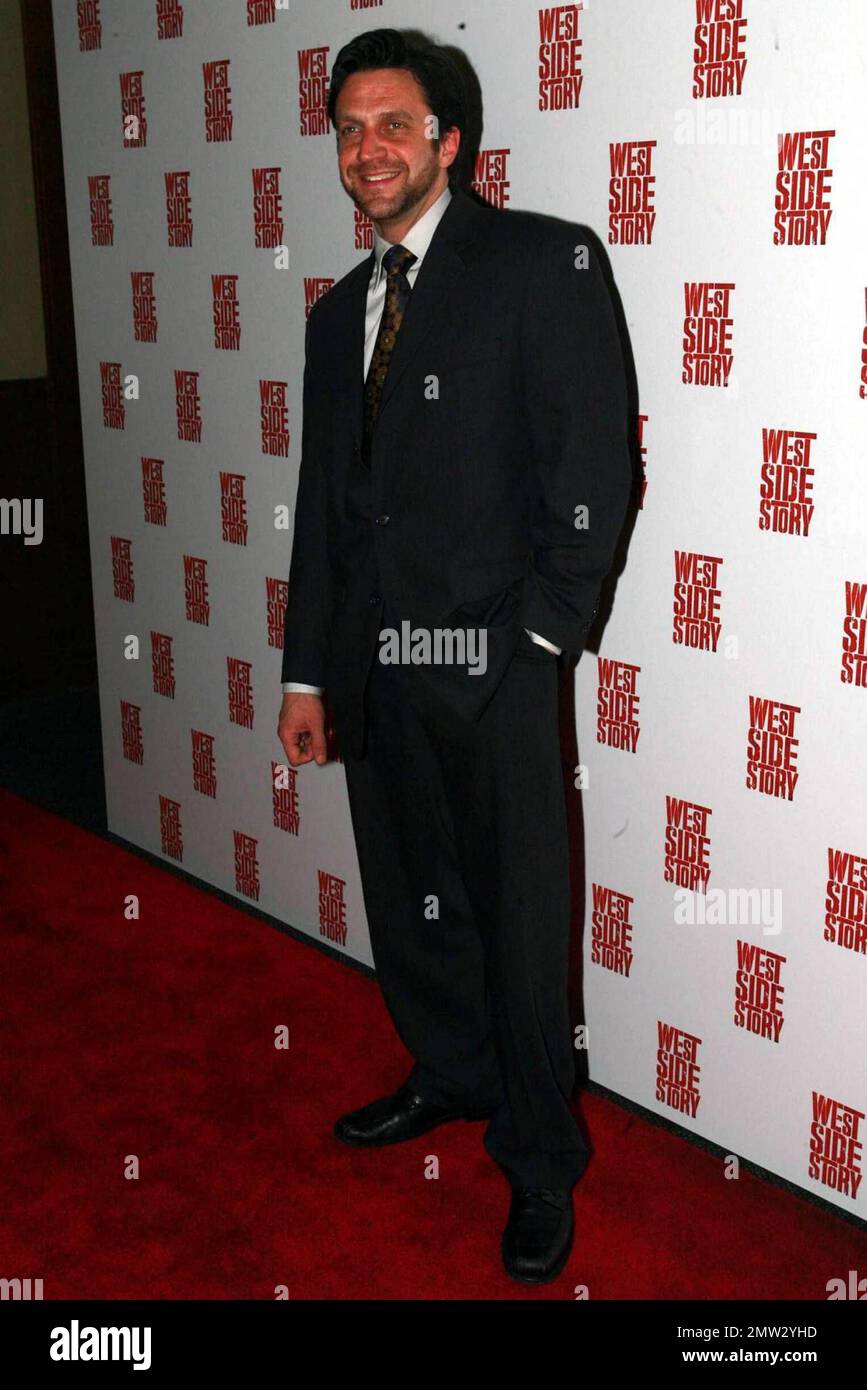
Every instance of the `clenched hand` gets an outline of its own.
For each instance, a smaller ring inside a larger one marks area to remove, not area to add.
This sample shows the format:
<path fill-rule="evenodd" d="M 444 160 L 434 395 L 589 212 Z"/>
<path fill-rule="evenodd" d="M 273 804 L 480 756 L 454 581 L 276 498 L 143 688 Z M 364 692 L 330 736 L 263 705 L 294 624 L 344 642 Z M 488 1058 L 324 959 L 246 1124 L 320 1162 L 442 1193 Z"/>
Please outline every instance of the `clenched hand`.
<path fill-rule="evenodd" d="M 297 767 L 315 760 L 318 765 L 323 765 L 327 759 L 325 731 L 325 713 L 322 699 L 316 695 L 286 692 L 283 696 L 278 722 L 277 733 L 291 766 Z"/>

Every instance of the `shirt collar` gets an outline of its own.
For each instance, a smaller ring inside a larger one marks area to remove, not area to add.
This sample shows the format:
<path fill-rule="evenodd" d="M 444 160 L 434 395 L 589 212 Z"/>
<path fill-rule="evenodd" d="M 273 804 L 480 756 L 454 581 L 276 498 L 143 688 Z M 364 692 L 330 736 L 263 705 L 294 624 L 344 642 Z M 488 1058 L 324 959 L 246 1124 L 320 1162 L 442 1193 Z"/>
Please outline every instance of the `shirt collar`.
<path fill-rule="evenodd" d="M 400 244 L 413 253 L 417 258 L 410 268 L 416 270 L 428 248 L 438 224 L 451 198 L 451 191 L 447 184 L 443 192 L 424 214 L 409 230 L 402 239 Z M 374 229 L 374 242 L 375 262 L 372 275 L 371 288 L 375 290 L 379 285 L 382 274 L 382 257 L 393 243 L 386 240 Z"/>

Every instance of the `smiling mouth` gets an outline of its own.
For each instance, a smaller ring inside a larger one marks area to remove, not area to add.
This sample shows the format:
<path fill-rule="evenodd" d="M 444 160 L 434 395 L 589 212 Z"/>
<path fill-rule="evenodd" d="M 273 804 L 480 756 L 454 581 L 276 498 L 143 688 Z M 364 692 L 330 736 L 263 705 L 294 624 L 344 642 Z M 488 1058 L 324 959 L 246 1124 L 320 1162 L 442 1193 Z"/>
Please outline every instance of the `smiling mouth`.
<path fill-rule="evenodd" d="M 388 183 L 399 176 L 402 171 L 396 170 L 372 175 L 360 175 L 360 181 L 369 186 L 375 186 Z"/>

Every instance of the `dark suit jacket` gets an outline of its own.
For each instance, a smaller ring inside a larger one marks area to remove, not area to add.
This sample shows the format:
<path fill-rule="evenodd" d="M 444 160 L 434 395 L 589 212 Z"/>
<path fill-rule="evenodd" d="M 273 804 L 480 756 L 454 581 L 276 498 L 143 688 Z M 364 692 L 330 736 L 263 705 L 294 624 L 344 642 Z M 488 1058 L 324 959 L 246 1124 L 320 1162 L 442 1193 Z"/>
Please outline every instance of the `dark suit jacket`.
<path fill-rule="evenodd" d="M 358 754 L 362 747 L 364 684 L 378 644 L 385 598 L 392 614 L 423 628 L 487 628 L 487 672 L 476 676 L 457 666 L 419 667 L 457 712 L 478 719 L 502 677 L 525 627 L 574 654 L 581 654 L 627 508 L 632 482 L 623 360 L 610 298 L 597 257 L 584 227 L 523 212 L 494 210 L 456 189 L 433 235 L 415 282 L 392 355 L 373 438 L 370 469 L 361 460 L 365 305 L 373 254 L 360 263 L 315 304 L 307 322 L 302 445 L 281 679 L 325 686 L 342 750 Z M 589 267 L 576 269 L 576 247 L 588 247 Z M 589 508 L 589 526 L 576 529 L 576 507 Z"/>

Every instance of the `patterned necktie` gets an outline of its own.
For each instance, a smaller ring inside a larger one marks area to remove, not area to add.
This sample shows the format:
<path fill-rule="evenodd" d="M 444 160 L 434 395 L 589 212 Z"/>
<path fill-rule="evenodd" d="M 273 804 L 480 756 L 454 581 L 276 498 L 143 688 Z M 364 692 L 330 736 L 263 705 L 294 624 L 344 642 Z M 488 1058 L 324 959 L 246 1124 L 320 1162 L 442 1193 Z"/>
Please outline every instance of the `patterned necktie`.
<path fill-rule="evenodd" d="M 371 441 L 392 352 L 404 315 L 411 289 L 404 273 L 418 257 L 401 245 L 393 245 L 384 254 L 382 263 L 387 273 L 385 301 L 373 353 L 365 382 L 363 422 L 363 458 L 369 468 Z"/>

